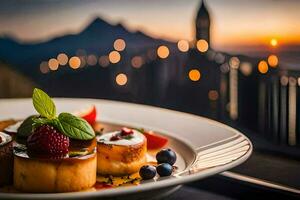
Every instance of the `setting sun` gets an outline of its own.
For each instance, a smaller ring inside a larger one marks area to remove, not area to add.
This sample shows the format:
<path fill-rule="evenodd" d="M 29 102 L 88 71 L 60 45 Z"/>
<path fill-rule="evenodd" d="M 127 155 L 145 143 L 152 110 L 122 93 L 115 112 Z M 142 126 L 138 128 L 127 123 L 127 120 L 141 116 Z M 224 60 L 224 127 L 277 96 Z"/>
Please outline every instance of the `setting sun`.
<path fill-rule="evenodd" d="M 273 39 L 270 40 L 271 47 L 272 46 L 274 47 L 278 45 L 278 41 L 277 40 L 273 38 Z"/>

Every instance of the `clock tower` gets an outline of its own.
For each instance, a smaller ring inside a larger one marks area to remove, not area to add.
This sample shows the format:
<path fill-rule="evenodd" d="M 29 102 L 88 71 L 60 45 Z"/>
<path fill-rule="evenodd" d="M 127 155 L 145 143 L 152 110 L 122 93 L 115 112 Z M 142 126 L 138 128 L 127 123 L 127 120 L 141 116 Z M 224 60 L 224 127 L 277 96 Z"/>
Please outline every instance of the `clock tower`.
<path fill-rule="evenodd" d="M 204 0 L 200 3 L 200 7 L 197 14 L 196 19 L 196 25 L 195 23 L 196 31 L 196 42 L 201 39 L 203 39 L 207 41 L 210 46 L 210 18 L 209 13 L 205 5 L 205 4 Z"/>

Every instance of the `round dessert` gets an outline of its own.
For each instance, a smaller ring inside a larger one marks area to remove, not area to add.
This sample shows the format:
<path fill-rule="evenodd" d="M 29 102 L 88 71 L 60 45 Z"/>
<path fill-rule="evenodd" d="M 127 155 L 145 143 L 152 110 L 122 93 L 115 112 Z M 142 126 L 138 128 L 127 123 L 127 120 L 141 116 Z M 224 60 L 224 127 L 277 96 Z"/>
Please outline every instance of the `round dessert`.
<path fill-rule="evenodd" d="M 84 190 L 90 188 L 96 183 L 97 165 L 97 156 L 96 149 L 95 132 L 86 120 L 68 113 L 60 113 L 57 117 L 56 112 L 56 106 L 50 97 L 42 90 L 35 88 L 32 97 L 34 107 L 39 115 L 31 116 L 24 120 L 17 133 L 17 138 L 20 137 L 27 139 L 24 144 L 16 143 L 14 149 L 14 187 L 18 190 L 26 192 L 36 192 L 40 193 L 49 192 L 70 192 Z"/>
<path fill-rule="evenodd" d="M 13 170 L 13 146 L 12 137 L 9 135 L 2 132 L 0 132 L 0 186 L 12 184 Z"/>
<path fill-rule="evenodd" d="M 96 154 L 96 139 L 81 141 L 73 140 L 62 134 L 54 128 L 48 125 L 42 125 L 35 130 L 27 139 L 27 145 L 17 144 L 14 150 L 14 185 L 17 190 L 28 192 L 68 192 L 84 190 L 93 186 L 96 181 L 96 167 L 97 163 Z"/>
<path fill-rule="evenodd" d="M 121 131 L 117 131 L 105 134 L 97 137 L 97 171 L 99 174 L 106 175 L 121 176 L 131 174 L 139 171 L 139 170 L 146 162 L 147 142 L 145 137 L 143 134 L 136 130 L 125 128 L 124 127 Z"/>

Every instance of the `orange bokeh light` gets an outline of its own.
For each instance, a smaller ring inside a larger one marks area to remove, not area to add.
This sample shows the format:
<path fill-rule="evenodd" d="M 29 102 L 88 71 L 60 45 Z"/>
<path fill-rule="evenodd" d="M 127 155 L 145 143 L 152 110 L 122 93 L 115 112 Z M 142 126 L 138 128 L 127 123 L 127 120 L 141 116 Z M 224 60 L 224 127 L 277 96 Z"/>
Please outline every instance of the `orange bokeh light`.
<path fill-rule="evenodd" d="M 119 52 L 117 51 L 113 51 L 109 53 L 109 61 L 114 64 L 119 62 L 121 58 L 121 56 Z"/>
<path fill-rule="evenodd" d="M 157 51 L 157 55 L 161 58 L 164 59 L 168 57 L 170 52 L 169 53 L 169 48 L 167 46 L 161 45 L 163 46 L 158 47 Z"/>
<path fill-rule="evenodd" d="M 79 57 L 75 56 L 73 57 L 71 57 L 69 61 L 69 64 L 72 69 L 78 69 L 80 67 L 81 63 L 81 61 Z"/>
<path fill-rule="evenodd" d="M 197 41 L 196 45 L 198 50 L 202 53 L 206 52 L 208 50 L 209 46 L 207 41 L 203 39 L 201 39 Z"/>
<path fill-rule="evenodd" d="M 126 74 L 121 73 L 117 75 L 116 78 L 116 83 L 121 86 L 125 85 L 127 83 L 128 79 L 126 75 Z"/>
<path fill-rule="evenodd" d="M 64 53 L 60 53 L 59 55 L 58 53 L 57 60 L 59 64 L 60 65 L 64 66 L 65 65 L 68 63 L 68 56 Z"/>
<path fill-rule="evenodd" d="M 268 58 L 268 63 L 270 66 L 275 68 L 276 66 L 277 68 L 278 62 L 278 57 L 275 55 L 270 55 Z"/>
<path fill-rule="evenodd" d="M 263 60 L 259 62 L 258 67 L 258 71 L 263 74 L 266 74 L 268 71 L 268 67 L 269 69 L 268 64 L 266 61 Z"/>
<path fill-rule="evenodd" d="M 190 70 L 188 75 L 191 81 L 199 81 L 201 77 L 201 75 L 200 71 L 196 69 L 191 69 L 193 70 Z"/>
<path fill-rule="evenodd" d="M 124 50 L 126 46 L 126 42 L 122 39 L 117 39 L 115 40 L 113 45 L 115 50 L 119 51 L 123 51 Z"/>
<path fill-rule="evenodd" d="M 58 69 L 59 63 L 55 58 L 51 58 L 48 62 L 48 65 L 50 69 L 54 71 Z"/>

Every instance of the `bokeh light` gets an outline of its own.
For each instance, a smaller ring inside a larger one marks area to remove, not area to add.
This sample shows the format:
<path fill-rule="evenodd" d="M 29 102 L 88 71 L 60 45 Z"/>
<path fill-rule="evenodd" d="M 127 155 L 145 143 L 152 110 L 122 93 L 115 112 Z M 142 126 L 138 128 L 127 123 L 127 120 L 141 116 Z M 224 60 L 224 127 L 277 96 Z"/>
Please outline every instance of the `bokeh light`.
<path fill-rule="evenodd" d="M 217 53 L 213 50 L 208 49 L 206 53 L 206 56 L 209 61 L 213 61 L 215 58 L 216 54 Z"/>
<path fill-rule="evenodd" d="M 218 91 L 215 90 L 211 90 L 208 92 L 208 96 L 209 100 L 214 101 L 218 100 L 219 96 L 219 95 Z"/>
<path fill-rule="evenodd" d="M 228 73 L 230 71 L 230 67 L 228 63 L 226 62 L 227 63 L 223 63 L 220 67 L 221 72 L 224 73 Z"/>
<path fill-rule="evenodd" d="M 109 61 L 114 64 L 119 62 L 121 58 L 121 56 L 119 52 L 117 51 L 111 51 L 109 54 Z"/>
<path fill-rule="evenodd" d="M 134 56 L 131 60 L 131 65 L 135 68 L 140 68 L 143 64 L 143 58 L 140 56 Z"/>
<path fill-rule="evenodd" d="M 243 75 L 248 76 L 252 73 L 252 68 L 253 70 L 252 64 L 249 62 L 242 62 L 240 65 L 240 71 L 241 71 Z"/>
<path fill-rule="evenodd" d="M 50 69 L 54 71 L 58 69 L 59 64 L 57 60 L 55 58 L 51 58 L 48 62 L 48 65 Z"/>
<path fill-rule="evenodd" d="M 281 85 L 286 86 L 287 86 L 289 80 L 287 76 L 282 76 L 280 79 L 280 81 Z"/>
<path fill-rule="evenodd" d="M 274 67 L 274 68 L 277 67 L 278 63 L 278 57 L 275 55 L 270 55 L 268 58 L 268 62 L 269 66 Z"/>
<path fill-rule="evenodd" d="M 183 52 L 187 52 L 189 49 L 189 45 L 188 41 L 184 40 L 180 40 L 179 42 L 178 40 L 177 46 L 179 50 L 179 51 Z"/>
<path fill-rule="evenodd" d="M 160 58 L 164 59 L 168 57 L 170 52 L 169 53 L 169 48 L 167 46 L 161 45 L 163 46 L 159 46 L 157 50 L 157 54 Z"/>
<path fill-rule="evenodd" d="M 65 65 L 68 63 L 68 56 L 64 53 L 60 53 L 59 55 L 58 53 L 57 60 L 59 64 L 60 65 L 64 66 Z"/>
<path fill-rule="evenodd" d="M 274 47 L 275 47 L 279 44 L 278 43 L 277 39 L 274 38 L 270 40 L 270 45 Z"/>
<path fill-rule="evenodd" d="M 105 67 L 107 67 L 109 64 L 109 60 L 108 56 L 104 55 L 102 56 L 100 56 L 99 61 L 98 61 L 100 66 Z"/>
<path fill-rule="evenodd" d="M 196 45 L 198 50 L 202 53 L 206 52 L 208 50 L 209 46 L 207 41 L 203 39 L 201 39 L 197 41 Z"/>
<path fill-rule="evenodd" d="M 121 86 L 125 85 L 127 83 L 128 79 L 126 75 L 126 74 L 121 73 L 117 75 L 116 78 L 116 83 Z"/>
<path fill-rule="evenodd" d="M 126 42 L 122 39 L 117 39 L 115 40 L 113 45 L 115 50 L 118 51 L 123 51 L 126 47 Z"/>
<path fill-rule="evenodd" d="M 200 71 L 196 69 L 191 69 L 193 70 L 190 70 L 188 75 L 190 80 L 193 81 L 199 81 L 201 77 L 201 75 Z"/>
<path fill-rule="evenodd" d="M 97 63 L 97 56 L 93 54 L 92 54 L 88 56 L 87 59 L 87 64 L 91 66 L 95 66 Z"/>
<path fill-rule="evenodd" d="M 41 73 L 45 74 L 49 72 L 48 62 L 44 61 L 40 63 L 40 69 Z"/>
<path fill-rule="evenodd" d="M 78 69 L 80 67 L 81 63 L 81 59 L 79 57 L 75 56 L 74 56 L 70 58 L 69 63 L 69 64 L 72 69 Z"/>
<path fill-rule="evenodd" d="M 229 63 L 230 67 L 234 69 L 238 69 L 240 64 L 240 61 L 238 57 L 231 57 L 229 61 Z"/>
<path fill-rule="evenodd" d="M 296 86 L 297 84 L 297 79 L 293 77 L 289 77 L 288 80 L 290 86 Z"/>
<path fill-rule="evenodd" d="M 226 58 L 225 55 L 224 55 L 221 53 L 216 53 L 216 54 L 214 58 L 216 63 L 221 64 L 223 64 L 224 63 Z"/>
<path fill-rule="evenodd" d="M 258 71 L 263 74 L 267 73 L 268 71 L 268 67 L 269 69 L 268 64 L 266 61 L 263 60 L 259 62 L 258 67 Z"/>
<path fill-rule="evenodd" d="M 80 59 L 81 64 L 80 62 L 80 68 L 82 68 L 86 66 L 87 60 L 86 62 L 87 58 L 86 56 L 81 56 L 79 57 Z"/>

